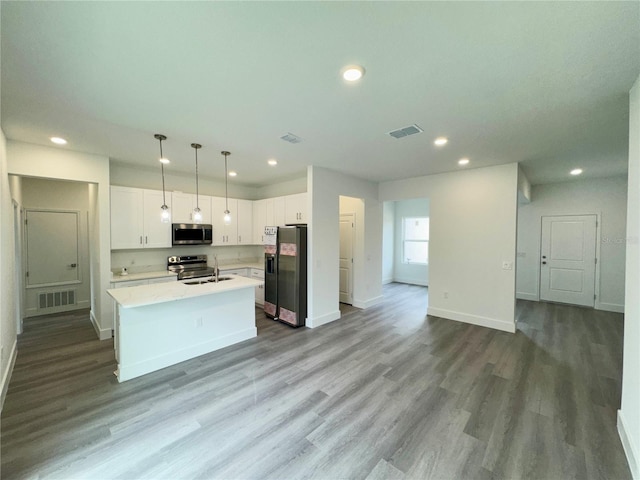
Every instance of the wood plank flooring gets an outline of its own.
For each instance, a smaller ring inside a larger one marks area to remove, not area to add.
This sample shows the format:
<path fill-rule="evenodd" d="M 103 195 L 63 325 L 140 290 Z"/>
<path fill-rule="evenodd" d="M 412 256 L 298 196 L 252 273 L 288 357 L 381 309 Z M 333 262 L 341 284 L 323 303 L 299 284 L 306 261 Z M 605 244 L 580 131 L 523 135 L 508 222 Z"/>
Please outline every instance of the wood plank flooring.
<path fill-rule="evenodd" d="M 296 329 L 268 320 L 257 310 L 259 334 L 257 338 L 118 385 L 113 373 L 115 366 L 112 341 L 97 341 L 86 312 L 29 319 L 19 340 L 19 353 L 1 419 L 2 478 L 103 479 L 563 479 L 631 479 L 616 429 L 616 412 L 620 402 L 623 324 L 622 315 L 566 306 L 531 302 L 518 302 L 518 333 L 511 334 L 426 316 L 426 288 L 395 283 L 385 287 L 385 304 L 365 311 L 346 307 L 342 320 L 316 329 Z"/>

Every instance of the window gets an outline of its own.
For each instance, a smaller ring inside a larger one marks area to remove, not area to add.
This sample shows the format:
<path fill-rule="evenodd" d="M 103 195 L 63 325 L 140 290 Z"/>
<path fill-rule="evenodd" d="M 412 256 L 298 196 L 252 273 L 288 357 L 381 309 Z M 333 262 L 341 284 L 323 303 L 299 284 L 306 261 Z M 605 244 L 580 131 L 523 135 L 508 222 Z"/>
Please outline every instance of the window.
<path fill-rule="evenodd" d="M 408 217 L 403 219 L 403 263 L 408 264 L 428 264 L 429 221 L 429 217 Z"/>

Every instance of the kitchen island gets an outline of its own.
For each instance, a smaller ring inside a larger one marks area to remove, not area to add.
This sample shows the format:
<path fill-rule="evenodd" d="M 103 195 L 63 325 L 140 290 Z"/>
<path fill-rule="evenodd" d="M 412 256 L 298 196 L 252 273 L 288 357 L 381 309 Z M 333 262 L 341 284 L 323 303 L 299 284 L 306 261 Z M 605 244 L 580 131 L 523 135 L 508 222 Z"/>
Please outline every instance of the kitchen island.
<path fill-rule="evenodd" d="M 116 357 L 119 367 L 115 372 L 120 382 L 128 380 L 257 336 L 254 303 L 256 286 L 262 282 L 249 278 L 234 276 L 229 279 L 215 283 L 208 282 L 192 285 L 179 282 L 172 282 L 106 290 L 117 303 L 117 316 L 114 331 Z"/>

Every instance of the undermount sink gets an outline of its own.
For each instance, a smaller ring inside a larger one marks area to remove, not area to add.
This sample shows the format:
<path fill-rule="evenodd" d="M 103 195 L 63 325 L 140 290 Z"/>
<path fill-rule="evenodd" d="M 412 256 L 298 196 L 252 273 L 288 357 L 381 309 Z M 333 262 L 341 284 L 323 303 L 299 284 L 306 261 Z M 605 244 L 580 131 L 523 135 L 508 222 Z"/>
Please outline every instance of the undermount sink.
<path fill-rule="evenodd" d="M 182 282 L 186 285 L 196 285 L 210 283 L 216 283 L 216 279 L 212 278 L 209 277 L 205 279 L 200 279 L 186 282 Z M 224 276 L 226 277 L 220 277 L 218 278 L 218 282 L 229 280 L 231 280 L 235 277 L 228 276 Z"/>

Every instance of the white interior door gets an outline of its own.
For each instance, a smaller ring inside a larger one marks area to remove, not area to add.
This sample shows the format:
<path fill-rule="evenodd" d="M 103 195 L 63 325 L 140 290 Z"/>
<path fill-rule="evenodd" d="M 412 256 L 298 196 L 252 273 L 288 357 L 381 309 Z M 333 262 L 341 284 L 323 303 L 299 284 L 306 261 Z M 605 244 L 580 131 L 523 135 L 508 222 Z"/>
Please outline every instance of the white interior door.
<path fill-rule="evenodd" d="M 343 303 L 352 304 L 353 300 L 353 255 L 354 233 L 354 225 L 355 223 L 354 214 L 340 214 L 340 255 L 339 278 L 339 301 Z"/>
<path fill-rule="evenodd" d="M 540 296 L 541 300 L 551 301 L 593 307 L 595 290 L 596 234 L 597 219 L 595 215 L 580 215 L 578 216 L 554 216 L 542 217 L 542 226 L 540 272 Z"/>
<path fill-rule="evenodd" d="M 77 212 L 27 210 L 26 221 L 27 266 L 26 281 L 27 286 L 61 285 L 80 282 L 78 260 L 78 238 L 79 216 Z"/>

